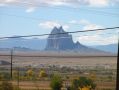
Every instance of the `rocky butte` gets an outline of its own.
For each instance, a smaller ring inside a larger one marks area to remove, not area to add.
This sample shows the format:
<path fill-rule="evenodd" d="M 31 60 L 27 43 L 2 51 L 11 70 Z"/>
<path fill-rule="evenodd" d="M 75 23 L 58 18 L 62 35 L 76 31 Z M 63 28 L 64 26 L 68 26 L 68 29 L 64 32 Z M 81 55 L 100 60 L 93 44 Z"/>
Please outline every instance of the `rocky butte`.
<path fill-rule="evenodd" d="M 51 32 L 51 33 L 48 37 L 46 46 L 45 50 L 54 51 L 58 51 L 58 50 L 62 51 L 71 50 L 85 52 L 90 51 L 94 51 L 92 52 L 99 51 L 92 48 L 86 47 L 88 46 L 83 45 L 79 42 L 74 43 L 72 37 L 72 35 L 68 34 L 70 33 L 65 32 L 62 26 L 58 28 L 56 27 L 54 27 L 52 31 Z M 54 34 L 56 35 L 53 35 Z"/>
<path fill-rule="evenodd" d="M 75 44 L 72 38 L 72 35 L 64 31 L 63 27 L 62 26 L 58 28 L 56 27 L 53 28 L 50 35 L 48 36 L 46 46 L 45 51 L 52 51 L 56 53 L 55 51 L 60 51 L 60 52 L 62 51 L 68 53 L 73 52 L 71 53 L 75 53 L 75 52 L 80 54 L 81 55 L 88 55 L 99 56 L 97 55 L 101 56 L 99 55 L 103 56 L 103 55 L 105 56 L 112 55 L 112 53 L 107 52 L 92 48 L 84 45 L 77 41 Z"/>

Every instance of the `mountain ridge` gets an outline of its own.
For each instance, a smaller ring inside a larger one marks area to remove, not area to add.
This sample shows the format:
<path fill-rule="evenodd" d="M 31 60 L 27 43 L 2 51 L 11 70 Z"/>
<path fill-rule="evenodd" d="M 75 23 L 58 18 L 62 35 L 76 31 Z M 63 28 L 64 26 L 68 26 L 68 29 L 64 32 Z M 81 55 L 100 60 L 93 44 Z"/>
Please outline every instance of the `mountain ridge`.
<path fill-rule="evenodd" d="M 103 50 L 104 51 L 113 53 L 117 54 L 118 50 L 118 44 L 116 43 L 114 44 L 102 45 L 89 46 L 91 47 L 99 50 Z"/>

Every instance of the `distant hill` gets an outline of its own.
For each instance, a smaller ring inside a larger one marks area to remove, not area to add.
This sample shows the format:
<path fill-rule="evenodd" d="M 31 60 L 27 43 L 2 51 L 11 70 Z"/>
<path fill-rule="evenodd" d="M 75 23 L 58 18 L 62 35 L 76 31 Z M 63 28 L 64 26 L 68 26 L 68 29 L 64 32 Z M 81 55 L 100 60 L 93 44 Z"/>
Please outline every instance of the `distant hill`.
<path fill-rule="evenodd" d="M 90 47 L 101 50 L 108 52 L 115 53 L 116 55 L 118 48 L 118 44 L 110 44 L 109 45 L 105 45 L 93 46 Z"/>
<path fill-rule="evenodd" d="M 0 60 L 0 65 L 10 65 L 10 63 L 6 61 L 2 60 Z"/>
<path fill-rule="evenodd" d="M 17 38 L 12 39 L 14 38 L 10 39 L 0 40 L 0 50 L 3 50 L 11 48 L 15 48 L 17 50 L 44 50 L 46 43 L 46 39 L 41 39 L 35 38 L 31 39 Z"/>

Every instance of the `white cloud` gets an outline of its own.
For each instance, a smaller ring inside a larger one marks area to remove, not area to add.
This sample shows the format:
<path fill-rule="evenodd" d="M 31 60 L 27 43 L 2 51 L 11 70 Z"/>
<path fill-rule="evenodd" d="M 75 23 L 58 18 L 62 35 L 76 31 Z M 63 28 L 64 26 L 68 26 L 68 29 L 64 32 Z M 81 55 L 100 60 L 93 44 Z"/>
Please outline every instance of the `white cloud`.
<path fill-rule="evenodd" d="M 0 6 L 11 5 L 18 5 L 25 6 L 27 8 L 31 8 L 27 11 L 30 12 L 28 11 L 33 11 L 33 9 L 31 10 L 32 7 L 36 7 L 36 8 L 40 6 L 66 6 L 75 7 L 79 7 L 80 5 L 84 5 L 98 7 L 102 7 L 110 5 L 112 5 L 112 3 L 117 4 L 119 1 L 119 0 L 0 0 Z"/>
<path fill-rule="evenodd" d="M 69 29 L 69 25 L 63 25 L 63 29 L 67 31 Z"/>
<path fill-rule="evenodd" d="M 78 22 L 75 20 L 73 20 L 68 23 L 72 24 L 76 24 Z"/>
<path fill-rule="evenodd" d="M 38 25 L 44 28 L 49 29 L 50 29 L 56 26 L 56 27 L 60 27 L 60 24 L 56 22 L 52 21 L 45 21 L 47 22 L 43 22 Z"/>
<path fill-rule="evenodd" d="M 73 20 L 68 23 L 72 24 L 85 25 L 90 24 L 90 22 L 84 19 L 80 20 L 79 21 L 77 20 Z"/>
<path fill-rule="evenodd" d="M 35 7 L 30 7 L 25 11 L 28 13 L 35 11 Z"/>
<path fill-rule="evenodd" d="M 83 29 L 84 30 L 90 30 L 103 28 L 103 26 L 92 23 L 86 20 L 81 20 L 80 23 L 84 26 Z M 101 34 L 105 31 L 95 31 L 95 34 Z"/>
<path fill-rule="evenodd" d="M 79 21 L 79 24 L 85 25 L 89 25 L 90 23 L 90 22 L 84 19 L 83 19 Z"/>
<path fill-rule="evenodd" d="M 105 45 L 115 43 L 117 43 L 117 36 L 113 34 L 108 36 L 108 34 L 105 34 L 105 31 L 94 31 L 96 32 L 87 33 L 87 35 L 84 35 L 86 34 L 79 36 L 81 37 L 75 38 L 75 41 L 78 41 L 84 44 L 89 45 Z M 103 26 L 95 24 L 96 23 L 92 23 L 84 19 L 81 20 L 77 21 L 79 20 L 74 20 L 70 21 L 70 24 L 75 24 L 73 25 L 77 24 L 81 26 L 83 26 L 83 30 L 90 30 L 94 29 L 105 28 Z"/>
<path fill-rule="evenodd" d="M 67 3 L 63 0 L 45 0 L 43 1 L 45 5 L 46 4 L 57 6 L 64 5 Z"/>
<path fill-rule="evenodd" d="M 0 3 L 0 7 L 3 6 L 1 7 L 6 6 L 6 4 Z"/>
<path fill-rule="evenodd" d="M 85 28 L 82 29 L 86 30 L 90 30 L 95 29 L 103 28 L 103 27 L 99 25 L 93 24 L 89 23 L 91 24 L 89 24 L 83 27 Z"/>
<path fill-rule="evenodd" d="M 58 27 L 63 26 L 64 31 L 65 30 L 68 30 L 69 28 L 69 26 L 67 25 L 63 25 L 55 21 L 45 21 L 47 22 L 42 22 L 38 25 L 41 27 L 47 29 L 52 29 L 54 27 Z"/>
<path fill-rule="evenodd" d="M 79 20 L 73 20 L 68 23 L 76 25 L 75 24 L 82 26 L 84 26 L 83 29 L 84 30 L 92 30 L 93 29 L 104 28 L 100 25 L 98 25 L 90 22 L 87 20 L 83 19 L 81 20 L 77 21 Z"/>
<path fill-rule="evenodd" d="M 109 2 L 109 0 L 89 0 L 89 5 L 92 6 L 102 7 L 103 6 L 108 6 Z"/>
<path fill-rule="evenodd" d="M 18 0 L 5 0 L 6 3 L 10 3 L 15 2 Z"/>
<path fill-rule="evenodd" d="M 101 35 L 91 35 L 87 36 L 82 36 L 77 38 L 77 40 L 84 44 L 89 45 L 106 45 L 114 43 L 117 43 L 117 36 L 115 35 L 107 37 L 105 37 Z"/>

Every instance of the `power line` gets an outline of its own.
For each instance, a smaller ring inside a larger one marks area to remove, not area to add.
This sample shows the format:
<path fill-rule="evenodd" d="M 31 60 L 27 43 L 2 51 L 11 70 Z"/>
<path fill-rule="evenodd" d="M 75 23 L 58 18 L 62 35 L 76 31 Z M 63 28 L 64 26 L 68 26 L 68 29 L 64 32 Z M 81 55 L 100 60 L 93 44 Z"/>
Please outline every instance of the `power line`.
<path fill-rule="evenodd" d="M 82 34 L 84 35 L 76 36 L 72 36 L 76 38 L 81 37 L 92 37 L 96 35 Z M 57 37 L 51 38 L 47 38 L 48 40 L 52 39 L 50 40 L 55 39 L 61 39 L 70 38 L 72 37 L 66 37 L 62 36 L 64 37 Z M 109 35 L 118 34 L 116 33 L 106 33 L 106 35 Z M 105 35 L 104 33 L 102 34 L 103 33 L 99 34 L 95 34 L 98 35 Z M 105 41 L 103 40 L 95 40 L 98 41 Z M 46 39 L 44 38 L 37 38 L 40 39 Z"/>
<path fill-rule="evenodd" d="M 18 36 L 4 37 L 0 37 L 0 39 L 4 39 L 13 38 L 18 38 L 25 37 L 29 37 L 42 36 L 54 35 L 58 35 L 72 33 L 70 34 L 79 33 L 89 32 L 98 31 L 103 31 L 115 29 L 119 29 L 119 27 L 113 27 L 109 28 L 104 28 L 96 29 L 88 30 L 78 31 L 66 32 L 62 33 L 48 34 L 44 34 L 34 35 L 30 35 Z"/>
<path fill-rule="evenodd" d="M 63 37 L 65 36 L 61 37 L 48 38 L 46 39 L 52 39 L 50 40 L 55 39 L 61 39 L 70 38 L 72 37 Z M 82 36 L 86 37 L 90 37 L 91 36 L 92 37 L 94 35 L 90 35 L 86 34 L 84 35 L 85 34 L 78 36 L 72 36 L 75 37 L 84 37 Z M 106 36 L 107 35 L 118 34 L 116 33 L 106 33 Z M 98 35 L 105 35 L 105 34 L 95 34 Z M 98 41 L 105 41 L 103 40 L 95 40 Z"/>

